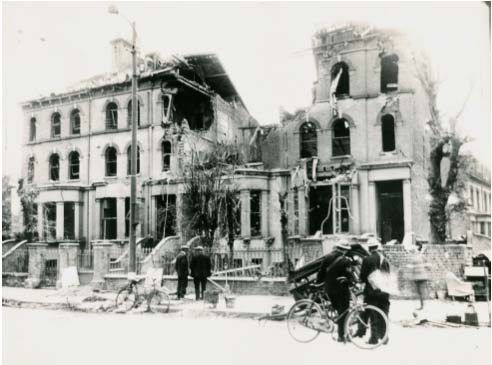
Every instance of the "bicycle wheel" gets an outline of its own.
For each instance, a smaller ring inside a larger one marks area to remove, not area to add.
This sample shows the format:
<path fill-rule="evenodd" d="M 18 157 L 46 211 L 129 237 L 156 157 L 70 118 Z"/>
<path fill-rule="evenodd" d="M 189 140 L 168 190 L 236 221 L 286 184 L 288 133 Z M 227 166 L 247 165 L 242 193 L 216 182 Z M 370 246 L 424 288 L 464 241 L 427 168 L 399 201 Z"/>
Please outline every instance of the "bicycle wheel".
<path fill-rule="evenodd" d="M 165 313 L 169 312 L 170 302 L 170 298 L 168 294 L 162 291 L 154 291 L 154 292 L 149 295 L 151 295 L 149 303 L 150 311 L 155 312 L 165 312 Z"/>
<path fill-rule="evenodd" d="M 354 309 L 350 312 L 345 321 L 345 333 L 348 340 L 361 349 L 370 349 L 377 348 L 388 340 L 389 321 L 385 313 L 377 307 L 370 305 L 365 305 Z"/>
<path fill-rule="evenodd" d="M 135 286 L 127 286 L 121 289 L 120 289 L 117 295 L 116 300 L 116 307 L 118 310 L 122 310 L 126 312 L 133 308 L 135 306 L 138 296 L 137 290 Z"/>
<path fill-rule="evenodd" d="M 302 299 L 304 300 L 297 301 L 290 309 L 287 316 L 287 325 L 289 333 L 292 338 L 299 342 L 306 343 L 313 341 L 320 333 L 322 324 L 328 321 L 324 317 L 320 306 L 310 299 Z"/>

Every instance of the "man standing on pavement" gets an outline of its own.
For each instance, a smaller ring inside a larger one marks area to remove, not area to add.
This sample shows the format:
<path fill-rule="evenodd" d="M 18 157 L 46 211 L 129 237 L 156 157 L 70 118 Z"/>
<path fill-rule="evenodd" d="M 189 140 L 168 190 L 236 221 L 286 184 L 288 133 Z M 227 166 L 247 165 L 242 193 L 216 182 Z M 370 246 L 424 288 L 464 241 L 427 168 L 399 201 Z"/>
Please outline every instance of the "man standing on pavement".
<path fill-rule="evenodd" d="M 325 282 L 325 290 L 333 306 L 337 311 L 339 315 L 349 308 L 350 298 L 350 294 L 349 285 L 353 278 L 351 267 L 352 261 L 345 255 L 351 248 L 349 243 L 345 240 L 341 240 L 333 247 L 333 252 L 327 255 L 321 266 L 317 276 L 317 282 Z M 338 319 L 338 342 L 345 342 L 344 323 L 347 312 Z"/>
<path fill-rule="evenodd" d="M 368 240 L 368 247 L 370 254 L 363 259 L 360 274 L 360 280 L 365 284 L 364 293 L 364 297 L 365 301 L 368 305 L 372 305 L 380 309 L 388 316 L 390 307 L 389 294 L 380 288 L 371 280 L 371 276 L 375 271 L 379 270 L 383 273 L 389 274 L 390 270 L 389 263 L 382 253 L 382 244 L 376 239 L 372 238 Z M 371 335 L 369 341 L 370 344 L 376 344 L 384 335 L 386 328 L 380 328 L 385 325 L 376 318 L 371 321 Z M 384 344 L 387 344 L 388 340 L 387 338 Z"/>
<path fill-rule="evenodd" d="M 188 261 L 188 255 L 187 257 L 188 247 L 186 246 L 181 246 L 181 249 L 176 258 L 175 267 L 178 279 L 177 296 L 178 299 L 184 298 L 186 294 L 186 290 L 188 283 L 189 268 Z"/>
<path fill-rule="evenodd" d="M 203 294 L 206 289 L 207 278 L 211 276 L 211 261 L 209 257 L 203 253 L 203 246 L 196 246 L 196 254 L 192 258 L 190 264 L 191 275 L 194 281 L 195 289 L 196 300 L 203 299 Z"/>

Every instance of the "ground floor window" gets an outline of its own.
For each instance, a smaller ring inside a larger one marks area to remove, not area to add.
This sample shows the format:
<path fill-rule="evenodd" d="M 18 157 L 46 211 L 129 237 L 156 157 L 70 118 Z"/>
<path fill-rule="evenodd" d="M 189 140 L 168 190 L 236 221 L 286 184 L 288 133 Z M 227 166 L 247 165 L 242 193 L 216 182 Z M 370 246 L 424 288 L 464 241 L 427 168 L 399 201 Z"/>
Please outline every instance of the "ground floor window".
<path fill-rule="evenodd" d="M 156 197 L 156 223 L 157 237 L 160 238 L 176 235 L 176 194 L 164 194 Z"/>
<path fill-rule="evenodd" d="M 117 239 L 117 207 L 116 198 L 107 198 L 101 200 L 101 239 Z"/>
<path fill-rule="evenodd" d="M 403 195 L 402 180 L 393 180 L 387 181 L 376 182 L 377 198 L 377 215 L 378 233 L 384 243 L 394 239 L 402 242 L 404 234 Z"/>
<path fill-rule="evenodd" d="M 74 240 L 75 238 L 75 203 L 73 202 L 65 202 L 64 205 L 64 237 L 65 239 Z"/>
<path fill-rule="evenodd" d="M 294 235 L 298 235 L 299 233 L 299 208 L 298 189 L 294 187 L 293 192 L 293 215 L 292 234 Z"/>
<path fill-rule="evenodd" d="M 52 202 L 48 202 L 43 204 L 43 235 L 45 239 L 49 241 L 56 239 L 56 219 L 57 221 L 56 203 Z"/>
<path fill-rule="evenodd" d="M 257 236 L 261 235 L 261 191 L 257 190 L 252 190 L 250 193 L 250 228 L 251 236 Z"/>

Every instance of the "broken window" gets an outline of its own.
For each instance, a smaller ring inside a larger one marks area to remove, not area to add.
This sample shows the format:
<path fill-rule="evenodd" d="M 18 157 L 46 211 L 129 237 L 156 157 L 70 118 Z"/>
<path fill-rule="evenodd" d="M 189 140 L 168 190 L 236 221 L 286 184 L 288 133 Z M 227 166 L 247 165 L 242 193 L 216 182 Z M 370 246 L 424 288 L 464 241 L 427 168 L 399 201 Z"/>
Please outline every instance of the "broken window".
<path fill-rule="evenodd" d="M 73 202 L 65 202 L 64 205 L 64 239 L 74 240 L 75 238 L 75 203 Z"/>
<path fill-rule="evenodd" d="M 127 150 L 127 175 L 131 175 L 132 171 L 131 170 L 131 152 L 132 150 L 130 145 Z M 136 174 L 139 174 L 140 172 L 140 148 L 141 147 L 137 146 L 137 152 L 136 159 L 137 163 L 136 168 Z"/>
<path fill-rule="evenodd" d="M 117 152 L 115 148 L 113 147 L 109 147 L 106 149 L 105 156 L 106 176 L 116 176 L 117 174 Z"/>
<path fill-rule="evenodd" d="M 214 109 L 209 97 L 195 91 L 188 89 L 183 89 L 173 97 L 173 102 L 172 104 L 173 108 L 172 113 L 173 111 L 172 121 L 176 123 L 180 126 L 186 125 L 192 130 L 208 130 L 213 122 L 214 118 Z"/>
<path fill-rule="evenodd" d="M 315 186 L 309 191 L 309 234 L 314 235 L 319 231 L 323 234 L 336 234 L 349 232 L 350 226 L 349 222 L 350 212 L 350 186 L 337 183 L 338 184 Z"/>
<path fill-rule="evenodd" d="M 34 117 L 30 119 L 30 128 L 29 141 L 35 141 L 36 137 L 36 117 L 35 119 Z"/>
<path fill-rule="evenodd" d="M 128 122 L 128 126 L 131 126 L 132 124 L 132 100 L 130 100 L 128 104 L 128 109 L 127 107 L 128 112 L 127 117 Z M 137 100 L 137 117 L 136 115 L 137 121 L 137 126 L 140 126 L 140 102 L 141 101 Z"/>
<path fill-rule="evenodd" d="M 250 193 L 250 226 L 251 236 L 257 236 L 261 235 L 261 191 L 257 190 L 252 190 Z"/>
<path fill-rule="evenodd" d="M 161 145 L 162 153 L 162 171 L 170 171 L 171 155 L 172 146 L 170 141 L 164 140 Z"/>
<path fill-rule="evenodd" d="M 162 95 L 162 124 L 166 124 L 170 123 L 173 119 L 172 106 L 172 95 L 169 95 L 165 94 L 167 95 Z"/>
<path fill-rule="evenodd" d="M 345 119 L 338 119 L 333 123 L 332 130 L 332 156 L 339 156 L 350 155 L 350 127 L 349 122 Z"/>
<path fill-rule="evenodd" d="M 59 179 L 59 155 L 55 153 L 50 156 L 49 161 L 49 172 L 50 180 L 54 181 L 58 181 Z"/>
<path fill-rule="evenodd" d="M 30 157 L 28 161 L 27 177 L 27 181 L 28 183 L 32 183 L 34 178 L 35 160 L 35 158 L 34 157 Z"/>
<path fill-rule="evenodd" d="M 337 96 L 345 96 L 350 94 L 350 86 L 349 73 L 349 69 L 347 64 L 343 62 L 340 62 L 335 64 L 332 68 L 331 73 L 331 79 L 332 85 L 331 90 Z"/>
<path fill-rule="evenodd" d="M 382 141 L 383 152 L 394 151 L 395 149 L 395 125 L 393 116 L 389 114 L 385 114 L 381 119 Z"/>
<path fill-rule="evenodd" d="M 79 135 L 80 133 L 80 123 L 81 125 L 80 118 L 80 111 L 77 109 L 72 110 L 70 117 L 71 131 L 72 136 L 73 135 Z"/>
<path fill-rule="evenodd" d="M 109 102 L 106 108 L 106 130 L 113 130 L 118 128 L 118 107 L 116 103 L 112 102 Z"/>
<path fill-rule="evenodd" d="M 56 222 L 57 218 L 56 203 L 52 202 L 48 202 L 43 204 L 43 235 L 47 241 L 51 241 L 56 239 Z"/>
<path fill-rule="evenodd" d="M 117 209 L 116 198 L 107 198 L 101 200 L 101 239 L 117 239 Z"/>
<path fill-rule="evenodd" d="M 317 136 L 316 127 L 314 123 L 310 122 L 306 122 L 301 125 L 300 130 L 300 158 L 308 158 L 312 157 L 317 156 Z"/>
<path fill-rule="evenodd" d="M 73 180 L 75 179 L 79 179 L 80 167 L 80 162 L 79 153 L 76 151 L 72 151 L 69 155 L 68 159 L 69 167 L 69 179 Z"/>
<path fill-rule="evenodd" d="M 57 112 L 56 112 L 52 115 L 51 124 L 51 136 L 52 138 L 56 138 L 60 137 L 61 133 L 61 115 Z"/>
<path fill-rule="evenodd" d="M 176 225 L 176 194 L 163 194 L 156 197 L 156 216 L 157 214 L 156 228 L 158 237 L 161 238 L 175 235 L 177 226 Z"/>
<path fill-rule="evenodd" d="M 398 64 L 399 59 L 397 55 L 393 54 L 391 55 L 383 56 L 381 59 L 381 92 L 385 93 L 398 90 L 398 73 L 399 69 Z"/>

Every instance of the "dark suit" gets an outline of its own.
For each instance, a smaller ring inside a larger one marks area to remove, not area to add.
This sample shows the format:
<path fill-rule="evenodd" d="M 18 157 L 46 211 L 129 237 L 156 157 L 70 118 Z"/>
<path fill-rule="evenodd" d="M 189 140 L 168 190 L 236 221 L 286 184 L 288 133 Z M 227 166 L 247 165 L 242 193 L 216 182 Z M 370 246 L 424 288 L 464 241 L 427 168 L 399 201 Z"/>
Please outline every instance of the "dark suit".
<path fill-rule="evenodd" d="M 182 298 L 185 296 L 188 283 L 188 276 L 189 272 L 188 265 L 188 259 L 187 255 L 184 251 L 180 251 L 180 252 L 176 258 L 175 268 L 177 273 L 178 281 L 177 295 L 178 299 Z"/>
<path fill-rule="evenodd" d="M 320 282 L 324 281 L 325 285 L 325 290 L 331 301 L 332 305 L 337 311 L 339 315 L 344 313 L 339 319 L 338 322 L 338 333 L 339 339 L 344 339 L 344 323 L 347 313 L 344 312 L 349 308 L 350 298 L 349 282 L 352 280 L 351 269 L 351 262 L 341 251 L 334 251 L 326 257 L 321 266 L 317 276 L 317 281 Z M 344 277 L 346 280 L 342 281 Z"/>
<path fill-rule="evenodd" d="M 365 284 L 364 295 L 365 301 L 367 304 L 375 306 L 379 308 L 387 315 L 389 314 L 390 303 L 389 298 L 389 294 L 378 289 L 374 289 L 368 281 L 369 275 L 376 270 L 389 273 L 390 269 L 389 262 L 381 254 L 374 250 L 370 255 L 364 258 L 361 266 L 360 277 L 361 281 Z M 383 324 L 376 320 L 371 321 L 371 340 L 381 339 L 385 329 L 381 327 L 385 324 Z"/>
<path fill-rule="evenodd" d="M 207 278 L 211 276 L 211 262 L 210 258 L 201 252 L 199 252 L 192 257 L 190 264 L 191 275 L 194 280 L 196 300 L 203 299 L 203 294 L 206 289 Z"/>

